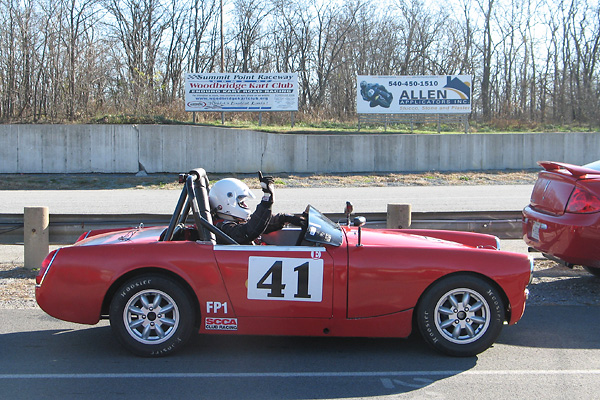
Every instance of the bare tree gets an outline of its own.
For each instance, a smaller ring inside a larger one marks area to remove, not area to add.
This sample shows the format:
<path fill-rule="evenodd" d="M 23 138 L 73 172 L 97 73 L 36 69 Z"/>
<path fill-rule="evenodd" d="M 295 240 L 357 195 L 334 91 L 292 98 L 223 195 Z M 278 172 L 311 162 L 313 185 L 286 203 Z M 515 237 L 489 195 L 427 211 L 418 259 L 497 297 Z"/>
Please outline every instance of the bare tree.
<path fill-rule="evenodd" d="M 134 110 L 139 110 L 140 106 L 144 109 L 155 103 L 156 95 L 154 87 L 157 57 L 163 33 L 169 21 L 165 21 L 165 6 L 158 0 L 105 0 L 105 7 L 115 21 L 111 27 L 112 31 L 121 44 L 127 61 L 128 78 L 131 83 L 131 99 Z"/>
<path fill-rule="evenodd" d="M 20 6 L 16 0 L 1 0 L 0 5 L 2 6 L 1 10 L 0 31 L 0 59 L 1 71 L 0 80 L 1 100 L 0 104 L 2 120 L 7 121 L 11 119 L 16 105 L 15 88 L 17 85 L 17 67 L 18 49 L 17 45 L 18 23 L 17 19 L 18 15 L 16 8 Z"/>
<path fill-rule="evenodd" d="M 190 47 L 186 55 L 188 63 L 188 72 L 196 72 L 211 71 L 215 70 L 216 44 L 221 33 L 217 30 L 214 18 L 217 12 L 217 2 L 214 0 L 192 0 L 191 2 L 188 26 L 190 39 Z M 213 30 L 212 35 L 210 31 L 212 25 Z"/>
<path fill-rule="evenodd" d="M 80 57 L 94 44 L 87 41 L 97 23 L 102 16 L 100 9 L 96 7 L 98 0 L 62 0 L 58 3 L 52 4 L 59 9 L 62 14 L 60 20 L 64 27 L 60 30 L 62 43 L 65 49 L 67 90 L 65 101 L 66 105 L 66 118 L 74 121 L 78 107 L 87 105 L 87 97 L 85 93 L 90 89 L 86 88 L 91 82 L 87 81 L 83 72 L 86 68 L 81 66 L 84 61 L 90 63 L 90 57 Z"/>
<path fill-rule="evenodd" d="M 474 117 L 489 121 L 498 118 L 561 123 L 600 123 L 600 75 L 598 69 L 600 53 L 600 8 L 595 0 L 452 0 L 449 8 L 420 0 L 395 0 L 393 7 L 369 0 L 348 0 L 326 4 L 323 0 L 235 0 L 223 48 L 220 43 L 219 8 L 216 0 L 0 0 L 0 121 L 83 121 L 97 114 L 171 112 L 181 105 L 184 72 L 213 72 L 221 69 L 220 50 L 224 52 L 226 70 L 233 72 L 298 72 L 300 84 L 299 109 L 310 116 L 344 120 L 355 117 L 356 75 L 451 74 L 471 74 L 474 78 L 473 93 Z"/>
<path fill-rule="evenodd" d="M 236 53 L 240 53 L 240 58 L 234 67 L 235 71 L 244 73 L 256 71 L 260 66 L 254 61 L 259 57 L 258 44 L 263 37 L 262 24 L 272 11 L 271 4 L 260 0 L 234 0 L 235 28 L 234 41 Z"/>
<path fill-rule="evenodd" d="M 492 23 L 494 8 L 494 4 L 495 0 L 477 0 L 479 6 L 484 16 L 482 51 L 482 67 L 481 90 L 481 100 L 483 117 L 484 121 L 490 121 L 492 116 L 491 89 L 491 76 L 493 49 L 492 29 Z"/>
<path fill-rule="evenodd" d="M 574 117 L 578 120 L 583 121 L 588 121 L 597 115 L 598 99 L 594 86 L 594 80 L 598 59 L 600 55 L 600 7 L 596 4 L 595 9 L 590 8 L 587 2 L 572 0 L 570 17 L 571 15 L 570 34 L 574 48 L 576 64 L 572 68 L 574 77 L 575 89 L 577 104 Z"/>

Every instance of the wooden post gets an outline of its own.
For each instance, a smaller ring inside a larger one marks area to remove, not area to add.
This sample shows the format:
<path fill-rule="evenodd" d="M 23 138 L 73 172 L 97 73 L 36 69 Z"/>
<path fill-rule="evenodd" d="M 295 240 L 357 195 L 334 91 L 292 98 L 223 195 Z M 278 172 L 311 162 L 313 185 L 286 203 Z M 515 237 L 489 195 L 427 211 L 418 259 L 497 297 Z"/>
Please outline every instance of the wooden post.
<path fill-rule="evenodd" d="M 387 204 L 387 221 L 386 225 L 388 229 L 405 229 L 410 228 L 411 224 L 411 204 Z"/>
<path fill-rule="evenodd" d="M 24 207 L 24 264 L 25 268 L 30 269 L 40 268 L 42 262 L 49 252 L 49 211 L 48 207 Z"/>

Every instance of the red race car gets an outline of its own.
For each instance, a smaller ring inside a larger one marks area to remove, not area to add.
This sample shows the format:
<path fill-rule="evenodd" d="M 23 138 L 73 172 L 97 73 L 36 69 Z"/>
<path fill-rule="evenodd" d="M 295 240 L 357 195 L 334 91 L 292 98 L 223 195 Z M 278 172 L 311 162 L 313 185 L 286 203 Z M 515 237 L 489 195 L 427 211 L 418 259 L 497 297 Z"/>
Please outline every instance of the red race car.
<path fill-rule="evenodd" d="M 51 252 L 44 261 L 36 280 L 36 299 L 41 308 L 55 318 L 86 324 L 95 324 L 102 318 L 108 318 L 114 333 L 123 347 L 140 356 L 162 356 L 181 348 L 195 331 L 204 334 L 230 334 L 378 337 L 408 337 L 415 325 L 429 344 L 442 352 L 457 356 L 471 356 L 486 350 L 497 338 L 504 323 L 515 324 L 523 315 L 533 262 L 525 255 L 499 251 L 497 237 L 467 232 L 408 230 L 375 230 L 363 228 L 364 217 L 354 218 L 354 225 L 335 223 L 309 205 L 305 211 L 306 224 L 300 228 L 287 228 L 262 236 L 260 245 L 239 245 L 213 225 L 207 205 L 208 179 L 203 169 L 196 169 L 180 177 L 185 185 L 168 227 L 131 228 L 122 230 L 87 232 L 74 245 Z"/>
<path fill-rule="evenodd" d="M 580 265 L 596 276 L 600 276 L 600 161 L 580 166 L 564 163 L 545 161 L 538 162 L 544 169 L 539 175 L 531 196 L 530 204 L 524 209 L 522 223 L 524 240 L 530 247 L 541 252 L 547 257 L 568 266 Z"/>

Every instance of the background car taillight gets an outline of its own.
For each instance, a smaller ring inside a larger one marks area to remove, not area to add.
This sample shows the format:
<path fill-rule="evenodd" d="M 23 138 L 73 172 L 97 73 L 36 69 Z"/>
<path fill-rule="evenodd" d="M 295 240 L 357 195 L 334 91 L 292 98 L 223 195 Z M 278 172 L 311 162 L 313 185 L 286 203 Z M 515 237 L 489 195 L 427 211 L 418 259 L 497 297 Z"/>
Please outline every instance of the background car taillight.
<path fill-rule="evenodd" d="M 57 249 L 49 253 L 43 261 L 38 274 L 36 277 L 36 285 L 37 287 L 41 286 L 59 250 L 60 249 Z"/>
<path fill-rule="evenodd" d="M 600 211 L 600 199 L 582 188 L 576 187 L 572 193 L 570 197 L 566 207 L 566 211 L 572 213 L 591 213 Z"/>

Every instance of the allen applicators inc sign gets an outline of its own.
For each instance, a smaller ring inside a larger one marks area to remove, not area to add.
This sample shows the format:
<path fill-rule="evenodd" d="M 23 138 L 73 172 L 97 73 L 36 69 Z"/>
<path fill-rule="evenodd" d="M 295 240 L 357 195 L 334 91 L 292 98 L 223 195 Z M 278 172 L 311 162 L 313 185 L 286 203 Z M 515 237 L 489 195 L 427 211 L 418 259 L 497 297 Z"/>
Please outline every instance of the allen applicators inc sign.
<path fill-rule="evenodd" d="M 373 114 L 414 113 L 435 113 L 440 114 L 449 113 L 471 113 L 472 77 L 463 75 L 453 76 L 377 76 L 357 75 L 357 112 Z"/>

